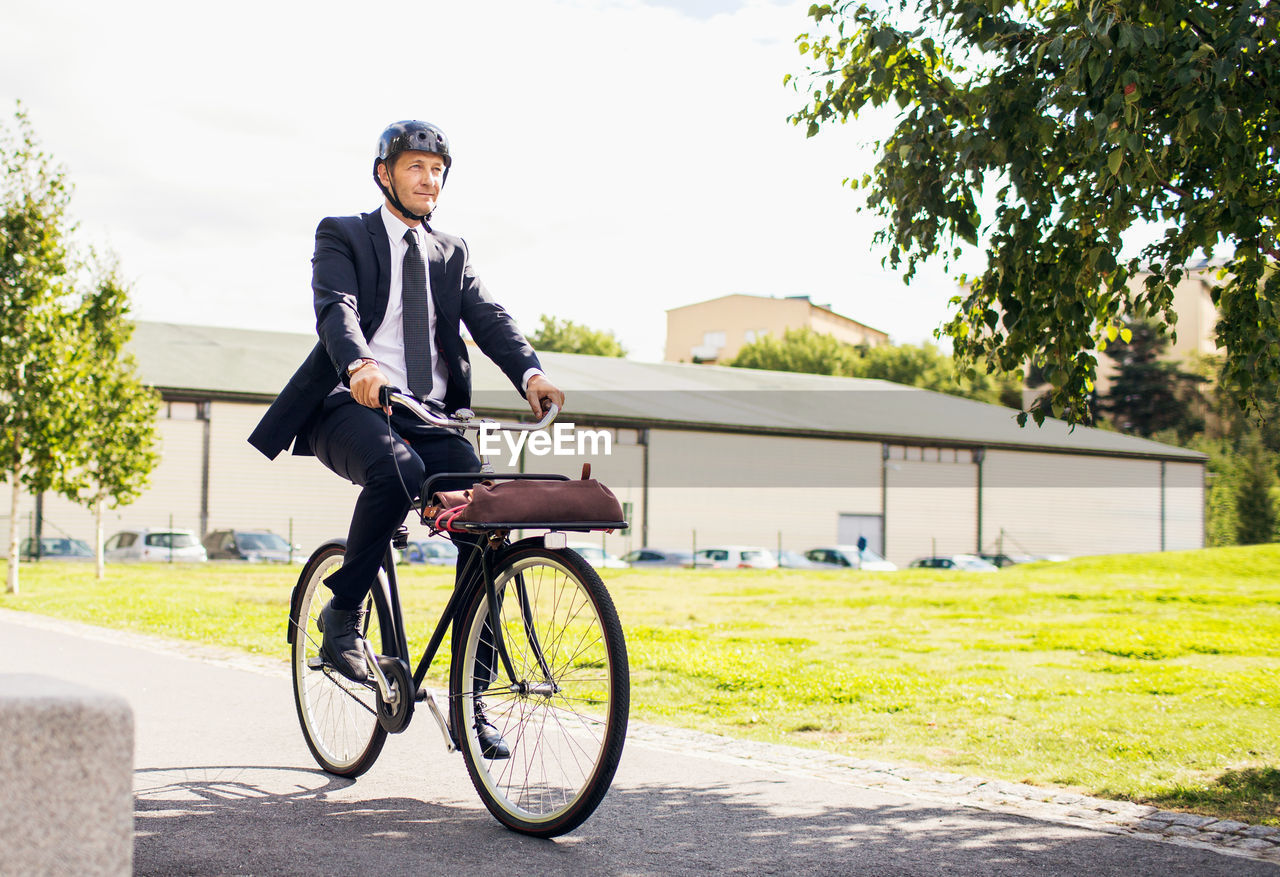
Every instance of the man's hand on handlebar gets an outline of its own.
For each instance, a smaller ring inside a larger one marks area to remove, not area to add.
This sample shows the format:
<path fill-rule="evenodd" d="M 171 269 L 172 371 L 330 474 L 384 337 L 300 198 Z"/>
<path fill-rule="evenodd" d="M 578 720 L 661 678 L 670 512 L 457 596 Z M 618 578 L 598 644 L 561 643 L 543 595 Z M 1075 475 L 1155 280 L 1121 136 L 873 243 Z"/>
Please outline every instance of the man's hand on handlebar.
<path fill-rule="evenodd" d="M 563 410 L 565 399 L 565 394 L 542 375 L 533 375 L 529 380 L 526 391 L 526 397 L 535 418 L 540 420 L 553 403 Z"/>
<path fill-rule="evenodd" d="M 350 377 L 350 390 L 356 401 L 365 406 L 376 409 L 381 408 L 385 413 L 390 414 L 390 406 L 379 405 L 379 391 L 381 387 L 389 385 L 389 381 L 376 364 L 363 366 Z"/>

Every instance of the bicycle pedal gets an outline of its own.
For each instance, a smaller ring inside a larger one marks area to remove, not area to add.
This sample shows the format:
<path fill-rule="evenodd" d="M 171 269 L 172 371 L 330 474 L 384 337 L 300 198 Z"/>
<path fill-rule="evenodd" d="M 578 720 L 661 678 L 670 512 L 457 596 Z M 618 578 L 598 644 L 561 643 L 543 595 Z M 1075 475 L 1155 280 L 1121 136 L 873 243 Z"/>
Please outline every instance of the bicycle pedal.
<path fill-rule="evenodd" d="M 319 656 L 313 656 L 315 657 L 308 658 L 306 662 L 308 669 L 313 670 L 320 670 L 325 666 L 325 662 L 323 658 Z"/>

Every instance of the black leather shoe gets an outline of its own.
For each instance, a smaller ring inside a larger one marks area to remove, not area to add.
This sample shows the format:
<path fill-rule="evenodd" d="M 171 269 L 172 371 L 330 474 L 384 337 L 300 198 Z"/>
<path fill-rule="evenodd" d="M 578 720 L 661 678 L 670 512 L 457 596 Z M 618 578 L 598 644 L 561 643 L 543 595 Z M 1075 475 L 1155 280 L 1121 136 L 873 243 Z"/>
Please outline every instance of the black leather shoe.
<path fill-rule="evenodd" d="M 483 757 L 490 759 L 506 759 L 510 757 L 510 749 L 498 730 L 487 720 L 482 699 L 477 696 L 474 701 L 475 728 Z"/>
<path fill-rule="evenodd" d="M 346 610 L 335 609 L 330 601 L 321 612 L 318 618 L 318 626 L 324 635 L 320 650 L 321 656 L 347 678 L 359 682 L 366 682 L 370 676 L 362 644 L 362 632 L 366 609 Z"/>

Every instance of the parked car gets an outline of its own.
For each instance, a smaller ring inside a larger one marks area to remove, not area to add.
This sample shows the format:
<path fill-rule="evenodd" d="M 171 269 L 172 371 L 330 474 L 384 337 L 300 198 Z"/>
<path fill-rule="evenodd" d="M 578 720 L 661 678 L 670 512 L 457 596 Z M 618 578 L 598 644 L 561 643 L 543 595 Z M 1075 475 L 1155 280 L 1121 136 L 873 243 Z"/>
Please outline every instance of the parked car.
<path fill-rule="evenodd" d="M 36 544 L 32 538 L 25 538 L 20 547 L 20 556 L 22 560 L 80 561 L 94 559 L 94 551 L 89 545 L 81 540 L 63 537 L 42 537 L 39 541 L 39 555 L 37 559 Z"/>
<path fill-rule="evenodd" d="M 814 548 L 805 552 L 805 556 L 810 560 L 822 564 L 828 564 L 844 568 L 852 568 L 870 571 L 896 571 L 899 567 L 869 548 L 860 549 L 855 545 L 839 545 Z"/>
<path fill-rule="evenodd" d="M 1000 568 L 977 555 L 969 554 L 958 554 L 946 556 L 936 556 L 921 558 L 912 561 L 910 566 L 914 568 L 945 569 L 968 571 L 995 571 Z"/>
<path fill-rule="evenodd" d="M 104 543 L 104 555 L 106 560 L 121 561 L 139 560 L 148 561 L 204 562 L 207 558 L 207 551 L 191 530 L 149 529 L 122 530 L 114 534 Z"/>
<path fill-rule="evenodd" d="M 621 559 L 634 567 L 682 567 L 689 566 L 693 560 L 691 552 L 660 549 L 645 547 L 633 550 L 623 555 Z"/>
<path fill-rule="evenodd" d="M 1012 555 L 1001 553 L 982 553 L 978 556 L 1000 568 L 1021 563 L 1031 562 L 1035 559 L 1028 555 Z"/>
<path fill-rule="evenodd" d="M 599 545 L 578 543 L 570 543 L 566 546 L 575 551 L 596 569 L 624 569 L 630 567 L 627 562 L 613 554 L 605 551 Z"/>
<path fill-rule="evenodd" d="M 694 555 L 693 567 L 698 568 L 721 569 L 742 568 L 775 568 L 779 566 L 778 559 L 771 550 L 753 546 L 716 546 L 698 550 Z"/>
<path fill-rule="evenodd" d="M 401 554 L 401 563 L 433 565 L 437 566 L 455 566 L 458 553 L 458 548 L 451 540 L 440 538 L 408 542 Z"/>
<path fill-rule="evenodd" d="M 287 540 L 269 531 L 261 530 L 236 530 L 224 529 L 210 532 L 203 542 L 209 560 L 234 560 L 250 562 L 302 562 L 306 559 L 299 546 L 295 545 L 291 547 Z"/>
<path fill-rule="evenodd" d="M 831 564 L 815 562 L 799 552 L 787 550 L 781 550 L 777 555 L 778 565 L 782 568 L 805 569 L 822 569 L 831 570 L 837 568 Z"/>

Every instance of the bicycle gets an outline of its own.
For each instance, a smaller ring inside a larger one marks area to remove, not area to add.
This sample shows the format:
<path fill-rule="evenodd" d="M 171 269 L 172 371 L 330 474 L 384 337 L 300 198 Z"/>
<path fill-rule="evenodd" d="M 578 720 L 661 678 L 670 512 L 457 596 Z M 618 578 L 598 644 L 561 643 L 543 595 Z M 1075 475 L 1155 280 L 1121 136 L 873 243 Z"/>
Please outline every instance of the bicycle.
<path fill-rule="evenodd" d="M 359 683 L 346 678 L 320 656 L 317 617 L 329 598 L 322 581 L 342 563 L 346 540 L 331 540 L 315 550 L 304 566 L 292 595 L 288 630 L 295 705 L 306 743 L 322 770 L 355 779 L 373 766 L 388 736 L 408 728 L 416 703 L 425 703 L 443 733 L 446 751 L 461 751 L 473 785 L 490 813 L 512 831 L 549 838 L 571 831 L 591 815 L 609 788 L 621 755 L 629 713 L 629 672 L 625 641 L 613 602 L 595 570 L 566 544 L 565 530 L 625 529 L 626 521 L 555 523 L 458 522 L 449 528 L 479 537 L 476 545 L 461 541 L 459 548 L 473 552 L 412 674 L 395 570 L 395 548 L 406 544 L 406 526 L 393 539 L 366 603 L 365 649 L 371 677 Z M 393 389 L 381 399 L 401 406 L 429 424 L 455 429 L 544 429 L 558 413 L 554 405 L 538 423 L 496 423 L 463 410 L 448 418 Z M 454 630 L 446 718 L 424 679 L 449 627 Z M 561 475 L 496 475 L 484 456 L 480 473 L 442 473 L 428 478 L 420 493 L 419 518 L 427 524 L 426 505 L 434 484 L 447 479 L 568 479 Z M 509 758 L 486 758 L 475 729 L 477 699 L 482 696 L 486 719 L 498 729 L 510 748 Z M 510 541 L 514 529 L 547 530 L 546 534 Z"/>

